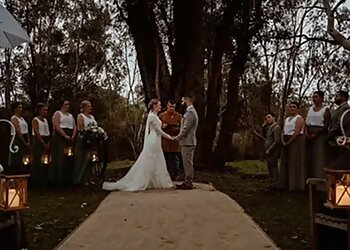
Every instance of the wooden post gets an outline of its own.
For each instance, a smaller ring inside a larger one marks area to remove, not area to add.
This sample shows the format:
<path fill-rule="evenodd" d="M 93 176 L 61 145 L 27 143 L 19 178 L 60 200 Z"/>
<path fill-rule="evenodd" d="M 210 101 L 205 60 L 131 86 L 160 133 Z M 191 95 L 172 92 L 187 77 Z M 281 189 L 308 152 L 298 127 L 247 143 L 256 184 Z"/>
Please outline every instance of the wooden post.
<path fill-rule="evenodd" d="M 14 215 L 15 217 L 15 226 L 16 242 L 16 247 L 18 250 L 22 249 L 22 230 L 21 219 L 19 211 L 16 211 Z"/>
<path fill-rule="evenodd" d="M 311 237 L 310 242 L 311 250 L 317 250 L 317 224 L 316 226 L 314 222 L 315 218 L 315 210 L 318 200 L 316 196 L 315 198 L 316 190 L 315 185 L 309 184 L 309 204 L 310 204 L 309 208 L 310 226 L 310 235 Z"/>

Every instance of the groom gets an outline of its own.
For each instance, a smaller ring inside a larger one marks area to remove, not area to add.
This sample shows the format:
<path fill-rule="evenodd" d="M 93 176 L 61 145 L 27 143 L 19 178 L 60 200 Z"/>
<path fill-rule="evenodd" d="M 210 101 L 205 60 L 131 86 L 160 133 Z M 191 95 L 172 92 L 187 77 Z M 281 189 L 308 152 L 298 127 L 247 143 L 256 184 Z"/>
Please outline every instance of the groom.
<path fill-rule="evenodd" d="M 186 96 L 182 98 L 182 103 L 186 108 L 186 112 L 184 115 L 181 128 L 180 134 L 174 138 L 180 141 L 181 150 L 182 158 L 185 174 L 185 181 L 181 184 L 175 186 L 180 189 L 188 190 L 193 189 L 193 185 L 192 183 L 194 175 L 193 161 L 195 148 L 197 143 L 196 136 L 196 132 L 198 125 L 198 116 L 196 111 L 193 106 L 193 100 L 191 96 Z"/>

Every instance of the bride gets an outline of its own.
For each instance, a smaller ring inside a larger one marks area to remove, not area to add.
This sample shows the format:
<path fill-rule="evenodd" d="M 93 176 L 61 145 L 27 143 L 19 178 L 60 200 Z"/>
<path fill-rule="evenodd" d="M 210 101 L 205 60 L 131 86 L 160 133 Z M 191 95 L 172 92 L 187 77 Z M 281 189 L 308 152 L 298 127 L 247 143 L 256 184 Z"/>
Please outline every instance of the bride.
<path fill-rule="evenodd" d="M 121 179 L 116 182 L 104 182 L 102 188 L 106 190 L 112 190 L 133 191 L 151 189 L 171 188 L 173 185 L 169 173 L 168 173 L 165 160 L 161 146 L 161 136 L 169 139 L 173 139 L 171 136 L 162 131 L 161 126 L 161 122 L 157 115 L 157 114 L 161 109 L 161 105 L 159 101 L 155 99 L 152 99 L 147 107 L 151 110 L 148 116 L 146 124 L 143 149 L 137 160 L 126 175 Z"/>

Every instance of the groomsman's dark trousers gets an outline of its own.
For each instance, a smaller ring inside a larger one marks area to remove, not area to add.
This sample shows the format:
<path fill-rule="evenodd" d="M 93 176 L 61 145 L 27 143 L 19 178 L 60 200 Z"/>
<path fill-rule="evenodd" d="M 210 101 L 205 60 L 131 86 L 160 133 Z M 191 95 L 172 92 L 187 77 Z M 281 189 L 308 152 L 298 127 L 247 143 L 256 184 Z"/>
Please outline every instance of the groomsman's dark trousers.
<path fill-rule="evenodd" d="M 278 152 L 274 152 L 271 154 L 266 156 L 266 160 L 269 173 L 270 178 L 273 185 L 276 185 L 278 181 L 278 175 L 279 177 L 278 168 L 278 161 L 280 157 L 280 153 Z"/>

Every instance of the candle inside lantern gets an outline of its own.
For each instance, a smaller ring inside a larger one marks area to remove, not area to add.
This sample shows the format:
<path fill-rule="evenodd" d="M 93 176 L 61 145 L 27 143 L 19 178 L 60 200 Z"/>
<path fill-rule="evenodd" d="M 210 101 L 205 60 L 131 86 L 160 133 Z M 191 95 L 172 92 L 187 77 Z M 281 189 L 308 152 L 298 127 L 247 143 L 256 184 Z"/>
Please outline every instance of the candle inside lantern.
<path fill-rule="evenodd" d="M 10 208 L 19 207 L 20 203 L 19 195 L 18 194 L 15 189 L 9 189 L 8 192 L 8 205 Z"/>
<path fill-rule="evenodd" d="M 346 192 L 345 190 L 345 186 L 344 186 L 340 184 L 336 184 L 336 204 L 340 206 L 350 206 L 350 197 L 349 192 L 350 194 L 350 189 L 348 188 Z"/>
<path fill-rule="evenodd" d="M 94 162 L 98 161 L 98 157 L 96 153 L 94 151 L 92 154 L 92 161 Z"/>
<path fill-rule="evenodd" d="M 73 150 L 72 147 L 68 147 L 67 151 L 67 155 L 70 156 L 74 155 L 73 154 Z"/>
<path fill-rule="evenodd" d="M 47 155 L 43 155 L 43 161 L 42 159 L 43 164 L 49 164 L 49 156 Z"/>
<path fill-rule="evenodd" d="M 30 163 L 30 159 L 29 155 L 25 155 L 23 159 L 23 163 L 24 165 L 28 165 Z"/>

